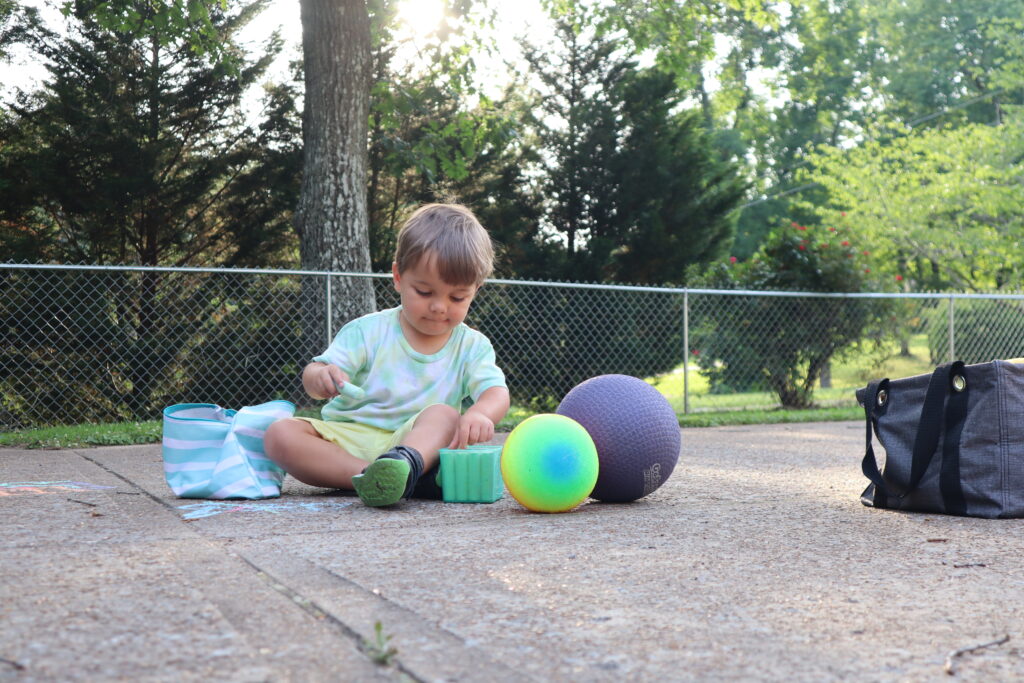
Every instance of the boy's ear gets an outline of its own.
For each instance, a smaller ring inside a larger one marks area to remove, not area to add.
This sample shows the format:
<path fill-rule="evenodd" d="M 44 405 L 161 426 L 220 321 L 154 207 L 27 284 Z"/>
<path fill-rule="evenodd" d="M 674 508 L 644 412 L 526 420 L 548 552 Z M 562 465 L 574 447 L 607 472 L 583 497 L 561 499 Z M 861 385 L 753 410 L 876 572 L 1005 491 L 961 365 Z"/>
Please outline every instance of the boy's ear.
<path fill-rule="evenodd" d="M 397 262 L 393 261 L 392 265 L 392 269 L 393 283 L 396 290 L 399 288 L 401 276 L 398 269 Z"/>

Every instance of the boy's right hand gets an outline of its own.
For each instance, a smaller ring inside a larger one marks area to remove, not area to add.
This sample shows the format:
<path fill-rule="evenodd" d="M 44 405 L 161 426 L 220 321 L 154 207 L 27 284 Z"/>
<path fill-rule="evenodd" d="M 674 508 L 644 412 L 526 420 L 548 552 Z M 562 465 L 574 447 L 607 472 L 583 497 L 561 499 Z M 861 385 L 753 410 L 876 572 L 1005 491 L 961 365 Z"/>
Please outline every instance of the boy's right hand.
<path fill-rule="evenodd" d="M 316 363 L 310 365 L 306 373 L 306 389 L 310 396 L 317 399 L 324 399 L 333 398 L 339 394 L 339 387 L 349 382 L 349 377 L 339 366 L 323 363 Z"/>

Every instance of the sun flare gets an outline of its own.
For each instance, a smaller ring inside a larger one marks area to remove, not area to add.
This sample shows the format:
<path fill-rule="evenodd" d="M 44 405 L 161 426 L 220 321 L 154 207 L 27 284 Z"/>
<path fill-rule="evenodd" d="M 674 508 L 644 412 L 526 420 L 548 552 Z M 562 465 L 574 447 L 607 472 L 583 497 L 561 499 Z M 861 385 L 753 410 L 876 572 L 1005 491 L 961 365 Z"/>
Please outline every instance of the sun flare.
<path fill-rule="evenodd" d="M 427 36 L 438 28 L 445 16 L 446 0 L 404 0 L 398 4 L 397 12 L 400 22 L 409 33 L 415 36 Z"/>

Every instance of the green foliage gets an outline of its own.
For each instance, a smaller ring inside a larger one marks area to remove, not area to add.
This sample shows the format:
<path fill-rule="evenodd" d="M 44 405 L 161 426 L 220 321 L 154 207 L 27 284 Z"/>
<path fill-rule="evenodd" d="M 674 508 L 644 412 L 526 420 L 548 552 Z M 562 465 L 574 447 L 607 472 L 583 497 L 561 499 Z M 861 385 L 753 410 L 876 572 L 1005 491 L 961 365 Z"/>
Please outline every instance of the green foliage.
<path fill-rule="evenodd" d="M 829 362 L 854 348 L 866 338 L 878 337 L 886 313 L 885 304 L 869 299 L 851 299 L 736 296 L 700 318 L 691 318 L 691 344 L 702 374 L 710 380 L 714 391 L 768 389 L 777 394 L 784 408 L 805 408 L 811 405 L 814 387 Z M 710 288 L 734 290 L 826 292 L 857 292 L 874 287 L 846 231 L 831 227 L 794 224 L 774 231 L 756 255 L 747 261 L 718 264 L 704 274 L 702 285 Z"/>
<path fill-rule="evenodd" d="M 369 196 L 371 260 L 376 271 L 390 271 L 397 231 L 407 214 L 417 205 L 429 201 L 457 200 L 476 208 L 490 207 L 493 214 L 494 204 L 517 200 L 521 184 L 496 184 L 494 180 L 509 174 L 520 181 L 521 153 L 517 150 L 510 115 L 503 104 L 481 99 L 475 108 L 466 109 L 464 94 L 435 84 L 425 76 L 396 88 L 393 83 L 379 82 L 373 93 L 371 117 L 368 186 Z M 487 193 L 479 191 L 489 185 Z"/>
<path fill-rule="evenodd" d="M 513 402 L 544 412 L 553 410 L 569 390 L 582 381 L 601 374 L 619 373 L 642 377 L 664 372 L 678 365 L 682 331 L 682 299 L 667 295 L 664 307 L 644 305 L 650 293 L 534 287 L 518 289 L 511 297 L 509 290 L 483 290 L 474 303 L 473 324 L 494 341 L 497 359 L 506 375 Z M 506 333 L 510 328 L 517 331 L 513 337 Z"/>
<path fill-rule="evenodd" d="M 773 7 L 761 0 L 733 0 L 723 3 L 694 3 L 671 0 L 621 0 L 599 6 L 601 31 L 606 33 L 625 32 L 636 54 L 653 48 L 658 67 L 675 76 L 683 88 L 697 87 L 702 79 L 701 66 L 714 58 L 717 47 L 714 36 L 724 34 L 739 21 L 761 28 L 777 24 L 779 20 Z M 568 2 L 550 3 L 565 13 L 574 4 Z"/>
<path fill-rule="evenodd" d="M 910 130 L 900 126 L 882 127 L 856 148 L 821 147 L 805 179 L 819 183 L 828 193 L 828 203 L 819 206 L 803 205 L 822 221 L 836 221 L 844 211 L 850 221 L 855 221 L 871 253 L 870 268 L 890 280 L 898 277 L 911 288 L 930 290 L 956 289 L 981 290 L 1019 286 L 1024 280 L 1024 271 L 1018 255 L 1024 235 L 1024 208 L 1020 201 L 1020 178 L 1024 156 L 1024 116 L 1011 108 L 1003 125 L 995 127 L 977 123 L 952 129 Z"/>
<path fill-rule="evenodd" d="M 374 639 L 364 641 L 364 647 L 367 653 L 375 663 L 385 666 L 390 666 L 394 657 L 398 652 L 397 648 L 389 644 L 392 636 L 384 633 L 382 623 L 383 622 L 377 621 L 374 626 Z"/>
<path fill-rule="evenodd" d="M 169 2 L 143 2 L 116 0 L 64 0 L 60 8 L 65 17 L 94 21 L 109 31 L 125 35 L 149 35 L 158 46 L 166 47 L 182 40 L 193 53 L 206 55 L 227 65 L 235 66 L 230 45 L 223 43 L 222 35 L 218 29 L 216 13 L 227 9 L 229 0 L 215 0 L 202 2 L 194 0 L 173 0 Z M 258 6 L 265 7 L 269 0 L 259 0 Z"/>
<path fill-rule="evenodd" d="M 267 91 L 268 116 L 256 131 L 244 122 L 241 101 L 246 89 L 258 83 L 281 44 L 273 41 L 266 54 L 252 63 L 239 58 L 234 75 L 194 54 L 188 43 L 178 39 L 163 45 L 152 35 L 123 33 L 106 29 L 84 10 L 66 35 L 34 27 L 32 47 L 37 57 L 46 62 L 50 77 L 39 92 L 24 95 L 11 106 L 12 115 L 0 123 L 0 176 L 10 180 L 0 190 L 0 244 L 10 244 L 16 258 L 91 263 L 269 265 L 293 247 L 287 224 L 297 196 L 299 119 L 294 107 L 295 93 L 280 87 Z M 211 9 L 211 20 L 227 46 L 253 8 L 247 5 L 234 15 Z M 130 5 L 124 0 L 104 7 Z"/>
<path fill-rule="evenodd" d="M 261 403 L 273 397 L 293 398 L 298 389 L 299 359 L 304 358 L 295 314 L 301 307 L 295 281 L 224 275 L 212 277 L 196 273 L 66 272 L 61 273 L 5 271 L 0 284 L 0 365 L 8 370 L 0 380 L 0 422 L 20 428 L 48 424 L 153 419 L 168 405 L 195 399 L 235 408 Z"/>
<path fill-rule="evenodd" d="M 811 205 L 826 200 L 823 191 L 798 179 L 798 171 L 807 165 L 809 152 L 817 145 L 847 144 L 856 137 L 874 110 L 872 103 L 865 101 L 864 94 L 872 89 L 871 67 L 880 48 L 865 37 L 870 18 L 862 0 L 812 0 L 791 5 L 791 13 L 774 29 L 763 31 L 740 22 L 733 31 L 740 36 L 729 56 L 723 77 L 727 96 L 715 96 L 716 121 L 733 117 L 732 127 L 744 142 L 742 153 L 752 160 L 756 191 L 763 196 L 745 208 L 738 222 L 736 256 L 750 257 L 773 226 L 785 217 L 801 222 L 813 219 L 795 200 L 800 199 Z M 778 70 L 779 76 L 766 83 L 770 96 L 752 90 L 749 82 L 758 68 Z M 789 192 L 799 186 L 799 194 Z"/>
<path fill-rule="evenodd" d="M 928 125 L 1001 122 L 1005 105 L 1024 104 L 1024 92 L 1020 87 L 1020 61 L 1024 40 L 1024 5 L 1016 0 L 973 0 L 969 2 L 948 2 L 944 0 L 906 0 L 897 3 L 878 0 L 868 4 L 873 20 L 871 41 L 884 46 L 872 73 L 876 81 L 886 83 L 883 89 L 886 111 L 893 117 L 906 122 L 915 121 Z M 932 115 L 948 108 L 949 112 L 939 118 Z M 995 94 L 1000 87 L 1008 88 L 1007 92 Z"/>
<path fill-rule="evenodd" d="M 0 195 L 0 246 L 15 260 L 162 265 L 271 265 L 289 260 L 294 243 L 287 224 L 298 192 L 299 122 L 291 89 L 279 86 L 266 89 L 267 116 L 257 131 L 244 123 L 240 103 L 247 88 L 257 83 L 280 45 L 272 41 L 267 54 L 253 62 L 239 59 L 233 72 L 196 55 L 187 41 L 110 30 L 78 3 L 77 24 L 64 36 L 33 25 L 33 50 L 48 63 L 49 79 L 39 92 L 23 95 L 0 125 Z M 210 331 L 207 327 L 226 318 L 221 309 L 224 294 L 205 284 L 150 271 L 143 273 L 69 274 L 47 278 L 6 276 L 0 310 L 1 366 L 12 369 L 3 379 L 3 407 L 13 425 L 31 419 L 54 422 L 150 418 L 180 395 L 183 371 L 176 360 L 200 340 L 217 339 L 217 333 L 239 333 L 229 323 Z M 253 8 L 251 4 L 231 14 L 210 6 L 210 19 L 226 48 Z M 82 297 L 84 277 L 95 290 Z M 105 6 L 129 7 L 125 1 Z"/>
<path fill-rule="evenodd" d="M 928 344 L 933 365 L 948 362 L 952 356 L 969 364 L 986 362 L 996 359 L 1006 359 L 1024 357 L 1024 306 L 1020 300 L 956 299 L 954 307 L 955 349 L 950 353 L 948 306 L 944 305 L 933 308 L 927 322 Z"/>
<path fill-rule="evenodd" d="M 37 449 L 58 449 L 155 443 L 159 443 L 162 433 L 162 422 L 157 420 L 143 422 L 126 422 L 106 424 L 88 424 L 30 429 L 22 431 L 0 433 L 0 447 Z"/>
<path fill-rule="evenodd" d="M 559 53 L 524 45 L 527 60 L 544 87 L 532 121 L 546 160 L 542 187 L 546 202 L 545 220 L 563 238 L 565 265 L 553 274 L 562 279 L 655 283 L 680 282 L 689 264 L 706 262 L 723 253 L 732 238 L 736 209 L 746 188 L 734 164 L 720 161 L 694 112 L 679 112 L 680 96 L 673 78 L 659 71 L 639 70 L 621 53 L 621 42 L 594 34 L 593 18 L 581 9 L 558 17 L 557 29 L 565 47 Z"/>
<path fill-rule="evenodd" d="M 529 153 L 517 132 L 515 121 L 521 117 L 520 103 L 511 90 L 503 100 L 495 102 L 480 94 L 473 67 L 475 54 L 488 48 L 478 33 L 490 20 L 485 12 L 470 12 L 471 1 L 449 2 L 451 18 L 415 45 L 422 60 L 407 65 L 397 55 L 404 47 L 397 34 L 396 2 L 371 3 L 373 50 L 372 59 L 373 85 L 370 104 L 368 178 L 369 247 L 374 271 L 390 271 L 397 231 L 408 214 L 421 203 L 436 201 L 458 201 L 471 206 L 499 242 L 517 242 L 536 212 L 523 173 Z"/>
<path fill-rule="evenodd" d="M 9 49 L 24 40 L 27 26 L 35 21 L 37 16 L 37 11 L 33 9 L 24 11 L 21 15 L 18 11 L 18 3 L 14 0 L 0 0 L 0 59 L 6 59 Z"/>
<path fill-rule="evenodd" d="M 556 18 L 556 31 L 562 50 L 551 50 L 550 44 L 539 48 L 524 41 L 520 44 L 532 72 L 541 84 L 537 105 L 529 120 L 545 153 L 542 188 L 546 201 L 545 219 L 564 242 L 568 269 L 556 276 L 561 278 L 587 280 L 605 280 L 600 271 L 608 255 L 608 245 L 614 242 L 612 197 L 617 183 L 614 167 L 619 141 L 621 101 L 612 94 L 634 64 L 618 53 L 617 41 L 596 37 L 592 23 L 595 17 L 584 7 L 577 6 Z M 603 253 L 596 255 L 587 249 L 591 240 L 604 245 Z"/>
<path fill-rule="evenodd" d="M 739 178 L 735 165 L 718 160 L 696 113 L 671 114 L 675 104 L 672 80 L 658 72 L 642 72 L 625 79 L 622 92 L 624 133 L 613 169 L 618 182 L 614 190 L 614 234 L 591 241 L 590 251 L 600 253 L 599 245 L 610 251 L 610 278 L 618 281 L 657 284 L 681 281 L 688 265 L 708 262 L 725 255 L 735 230 L 736 208 L 742 200 L 747 185 Z"/>

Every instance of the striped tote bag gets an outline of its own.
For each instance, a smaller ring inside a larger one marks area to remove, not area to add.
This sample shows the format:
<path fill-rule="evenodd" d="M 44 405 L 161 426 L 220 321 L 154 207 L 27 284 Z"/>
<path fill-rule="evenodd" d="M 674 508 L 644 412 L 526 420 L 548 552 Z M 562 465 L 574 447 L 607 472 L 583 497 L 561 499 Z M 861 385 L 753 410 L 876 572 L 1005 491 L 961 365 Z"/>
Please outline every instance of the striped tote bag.
<path fill-rule="evenodd" d="M 164 408 L 162 445 L 165 478 L 174 494 L 183 498 L 225 499 L 230 498 L 255 499 L 279 497 L 285 471 L 265 456 L 263 437 L 268 426 L 275 420 L 293 415 L 296 407 L 288 401 L 276 400 L 261 405 L 245 407 L 237 411 L 225 409 L 213 404 L 179 404 Z"/>

